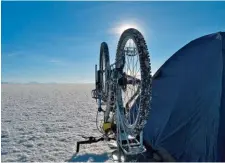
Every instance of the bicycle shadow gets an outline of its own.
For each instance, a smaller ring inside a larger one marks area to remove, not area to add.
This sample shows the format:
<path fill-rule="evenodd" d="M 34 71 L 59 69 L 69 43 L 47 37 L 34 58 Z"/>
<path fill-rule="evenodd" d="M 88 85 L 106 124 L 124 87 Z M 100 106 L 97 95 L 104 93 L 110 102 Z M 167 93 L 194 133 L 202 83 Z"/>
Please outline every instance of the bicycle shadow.
<path fill-rule="evenodd" d="M 86 154 L 80 155 L 75 154 L 68 160 L 65 162 L 91 162 L 89 161 L 94 162 L 104 162 L 110 159 L 109 158 L 109 157 L 107 153 L 97 154 L 90 153 Z"/>

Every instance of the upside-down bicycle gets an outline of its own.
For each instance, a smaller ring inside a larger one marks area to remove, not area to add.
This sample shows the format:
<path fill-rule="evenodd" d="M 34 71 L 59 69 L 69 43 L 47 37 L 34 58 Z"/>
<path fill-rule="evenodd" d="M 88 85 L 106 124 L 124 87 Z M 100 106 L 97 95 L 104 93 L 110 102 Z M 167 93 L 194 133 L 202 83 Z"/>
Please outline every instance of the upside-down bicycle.
<path fill-rule="evenodd" d="M 79 145 L 83 144 L 96 142 L 104 140 L 115 140 L 117 145 L 116 147 L 119 155 L 118 160 L 121 161 L 120 157 L 122 153 L 125 156 L 132 156 L 140 154 L 147 150 L 143 144 L 143 129 L 148 119 L 151 101 L 152 89 L 152 84 L 151 67 L 149 54 L 145 40 L 142 34 L 136 29 L 131 28 L 124 31 L 121 36 L 118 45 L 116 54 L 115 63 L 110 65 L 109 51 L 107 43 L 103 42 L 100 48 L 100 55 L 99 70 L 97 69 L 97 65 L 95 65 L 95 70 L 96 88 L 92 92 L 92 96 L 98 103 L 97 117 L 99 112 L 104 112 L 104 119 L 100 126 L 96 122 L 98 130 L 104 135 L 99 139 L 92 137 L 85 141 L 77 142 L 77 152 L 79 152 Z"/>

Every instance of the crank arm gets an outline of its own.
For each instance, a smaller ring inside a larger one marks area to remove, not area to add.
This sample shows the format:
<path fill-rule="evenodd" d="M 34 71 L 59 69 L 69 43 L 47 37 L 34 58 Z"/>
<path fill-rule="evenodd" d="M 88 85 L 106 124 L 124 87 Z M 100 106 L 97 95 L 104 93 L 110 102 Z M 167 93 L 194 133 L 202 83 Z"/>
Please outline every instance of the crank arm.
<path fill-rule="evenodd" d="M 76 154 L 77 152 L 78 154 L 80 147 L 80 145 L 83 144 L 87 144 L 98 143 L 96 142 L 107 140 L 107 141 L 114 140 L 116 139 L 108 137 L 107 138 L 103 137 L 98 138 L 98 139 L 94 137 L 89 137 L 81 136 L 84 138 L 88 138 L 88 140 L 80 141 L 77 142 Z"/>
<path fill-rule="evenodd" d="M 88 140 L 80 141 L 77 142 L 77 146 L 76 153 L 78 153 L 80 148 L 80 145 L 83 144 L 90 144 L 95 143 L 100 141 L 104 141 L 104 138 L 102 137 L 98 139 L 97 139 L 94 137 L 89 137 Z M 86 138 L 88 137 L 83 137 Z"/>

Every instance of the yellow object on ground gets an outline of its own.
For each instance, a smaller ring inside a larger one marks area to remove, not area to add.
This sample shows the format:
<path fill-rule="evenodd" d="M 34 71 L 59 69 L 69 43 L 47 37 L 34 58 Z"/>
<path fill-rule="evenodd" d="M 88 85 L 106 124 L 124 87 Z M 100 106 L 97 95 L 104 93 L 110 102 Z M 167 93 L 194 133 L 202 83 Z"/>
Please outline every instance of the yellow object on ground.
<path fill-rule="evenodd" d="M 106 132 L 111 129 L 111 125 L 112 126 L 110 122 L 105 122 L 107 123 L 103 123 L 103 130 Z"/>

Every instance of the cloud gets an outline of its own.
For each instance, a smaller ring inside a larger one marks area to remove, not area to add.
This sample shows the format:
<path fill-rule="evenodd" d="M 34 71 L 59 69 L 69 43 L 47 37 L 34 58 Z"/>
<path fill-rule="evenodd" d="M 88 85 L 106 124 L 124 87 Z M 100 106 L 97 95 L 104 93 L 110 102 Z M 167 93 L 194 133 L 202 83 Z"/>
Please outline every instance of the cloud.
<path fill-rule="evenodd" d="M 17 56 L 21 54 L 21 52 L 12 52 L 7 54 L 5 54 L 9 57 L 13 57 Z"/>
<path fill-rule="evenodd" d="M 50 59 L 48 62 L 53 64 L 63 66 L 67 64 L 61 60 L 57 59 Z"/>

